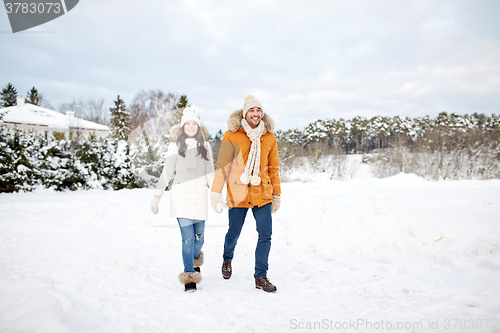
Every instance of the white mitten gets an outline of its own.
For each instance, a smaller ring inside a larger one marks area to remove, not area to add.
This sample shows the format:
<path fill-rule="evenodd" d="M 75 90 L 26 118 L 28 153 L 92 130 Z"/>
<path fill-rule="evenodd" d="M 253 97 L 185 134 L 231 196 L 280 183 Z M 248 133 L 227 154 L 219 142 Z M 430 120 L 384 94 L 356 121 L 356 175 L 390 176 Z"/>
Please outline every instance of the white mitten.
<path fill-rule="evenodd" d="M 222 194 L 217 192 L 212 192 L 210 193 L 211 205 L 212 207 L 216 213 L 221 213 L 223 209 L 223 208 L 227 208 L 227 206 L 224 202 L 222 196 Z M 220 211 L 218 205 L 220 204 L 222 208 L 221 207 Z"/>
<path fill-rule="evenodd" d="M 280 207 L 280 200 L 281 202 L 280 196 L 273 195 L 273 200 L 271 206 L 271 213 L 276 213 Z"/>
<path fill-rule="evenodd" d="M 161 197 L 154 195 L 150 205 L 151 211 L 155 214 L 159 213 L 158 212 L 158 205 L 161 198 Z"/>

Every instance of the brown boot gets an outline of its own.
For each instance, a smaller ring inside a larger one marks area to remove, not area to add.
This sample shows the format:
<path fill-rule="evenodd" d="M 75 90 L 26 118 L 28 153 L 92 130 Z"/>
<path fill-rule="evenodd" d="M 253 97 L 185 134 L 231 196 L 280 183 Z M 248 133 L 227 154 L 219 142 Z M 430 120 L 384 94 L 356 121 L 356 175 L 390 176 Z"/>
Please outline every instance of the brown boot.
<path fill-rule="evenodd" d="M 224 279 L 228 279 L 231 277 L 232 273 L 231 261 L 227 262 L 224 261 L 222 267 L 222 275 Z"/>
<path fill-rule="evenodd" d="M 269 281 L 267 277 L 261 277 L 263 278 L 255 279 L 255 284 L 257 289 L 261 289 L 267 292 L 276 292 L 277 290 L 276 286 L 275 286 Z"/>

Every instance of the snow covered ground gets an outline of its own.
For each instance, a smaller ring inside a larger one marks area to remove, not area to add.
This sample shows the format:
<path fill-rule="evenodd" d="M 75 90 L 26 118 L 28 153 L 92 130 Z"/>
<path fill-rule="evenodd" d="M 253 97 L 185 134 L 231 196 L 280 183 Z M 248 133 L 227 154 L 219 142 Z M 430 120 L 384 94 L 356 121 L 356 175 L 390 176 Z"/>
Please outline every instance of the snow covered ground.
<path fill-rule="evenodd" d="M 235 253 L 233 278 L 224 281 L 220 274 L 223 240 L 227 226 L 227 211 L 220 215 L 210 212 L 205 235 L 205 263 L 202 267 L 203 280 L 196 293 L 185 293 L 177 277 L 182 269 L 180 234 L 176 221 L 168 217 L 168 192 L 162 199 L 158 216 L 148 211 L 153 190 L 85 191 L 59 193 L 45 190 L 32 193 L 0 194 L 0 332 L 190 332 L 284 332 L 307 331 L 360 332 L 500 332 L 500 180 L 427 182 L 413 175 L 400 175 L 386 179 L 360 178 L 347 182 L 322 180 L 308 183 L 284 183 L 281 210 L 275 214 L 269 278 L 279 288 L 276 294 L 268 294 L 254 288 L 253 275 L 254 250 L 257 237 L 253 216 L 249 214 Z"/>

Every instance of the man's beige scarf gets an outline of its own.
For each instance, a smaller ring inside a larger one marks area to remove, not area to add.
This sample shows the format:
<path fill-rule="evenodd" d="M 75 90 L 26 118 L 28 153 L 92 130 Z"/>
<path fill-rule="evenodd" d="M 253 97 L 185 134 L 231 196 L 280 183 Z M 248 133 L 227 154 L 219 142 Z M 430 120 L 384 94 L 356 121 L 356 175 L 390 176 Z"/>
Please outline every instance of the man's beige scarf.
<path fill-rule="evenodd" d="M 252 129 L 246 120 L 247 119 L 242 119 L 241 124 L 247 135 L 251 141 L 251 147 L 247 162 L 245 166 L 244 173 L 240 177 L 241 182 L 244 184 L 250 183 L 255 186 L 259 185 L 262 179 L 259 177 L 260 167 L 261 150 L 260 141 L 260 137 L 265 133 L 266 129 L 263 120 L 260 121 L 258 126 Z"/>

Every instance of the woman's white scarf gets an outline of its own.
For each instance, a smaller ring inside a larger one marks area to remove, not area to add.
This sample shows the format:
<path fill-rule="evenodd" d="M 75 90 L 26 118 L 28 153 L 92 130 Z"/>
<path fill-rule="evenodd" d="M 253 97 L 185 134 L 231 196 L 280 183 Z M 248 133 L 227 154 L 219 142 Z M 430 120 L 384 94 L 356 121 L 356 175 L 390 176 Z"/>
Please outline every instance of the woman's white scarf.
<path fill-rule="evenodd" d="M 196 156 L 198 152 L 197 147 L 197 140 L 193 138 L 186 138 L 185 141 L 187 148 L 185 152 L 186 162 L 186 164 L 188 169 L 196 169 L 197 167 L 197 160 Z"/>
<path fill-rule="evenodd" d="M 261 149 L 260 142 L 260 137 L 265 133 L 266 129 L 263 121 L 261 120 L 258 126 L 254 128 L 251 128 L 247 121 L 242 118 L 241 125 L 245 131 L 251 142 L 251 146 L 250 151 L 244 172 L 240 177 L 241 182 L 248 185 L 249 181 L 252 185 L 256 186 L 260 184 L 261 180 L 259 176 L 260 168 Z"/>

